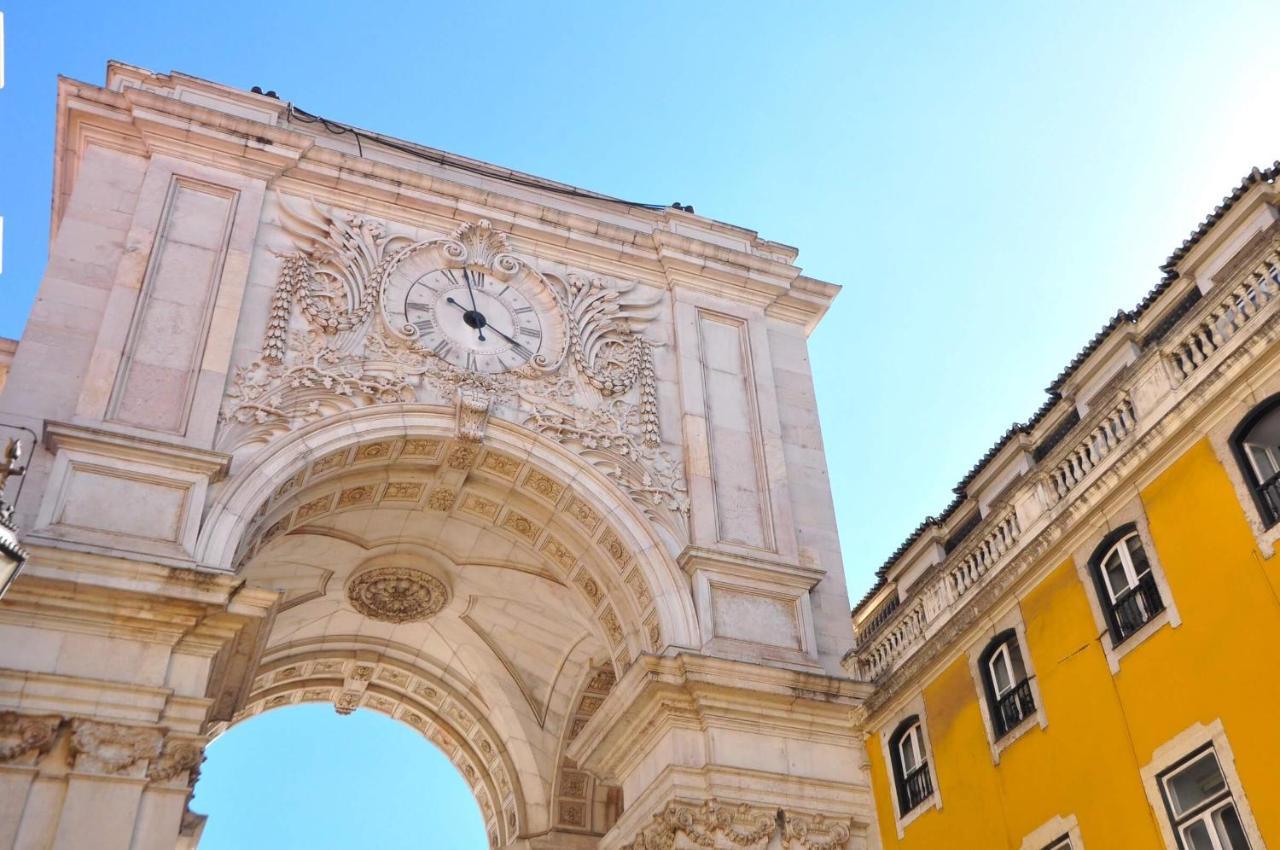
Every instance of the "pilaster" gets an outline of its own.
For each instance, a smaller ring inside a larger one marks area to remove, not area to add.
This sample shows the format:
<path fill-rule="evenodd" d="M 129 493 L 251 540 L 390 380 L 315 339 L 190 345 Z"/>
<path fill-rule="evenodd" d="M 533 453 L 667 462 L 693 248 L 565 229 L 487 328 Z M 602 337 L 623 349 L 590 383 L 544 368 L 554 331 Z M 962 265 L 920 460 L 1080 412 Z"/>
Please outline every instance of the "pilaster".
<path fill-rule="evenodd" d="M 670 657 L 642 656 L 621 680 L 601 710 L 570 747 L 569 754 L 587 769 L 622 786 L 626 807 L 615 827 L 601 840 L 601 850 L 634 850 L 655 846 L 667 847 L 680 832 L 695 843 L 724 839 L 737 846 L 763 848 L 776 838 L 786 850 L 829 848 L 865 848 L 874 809 L 861 769 L 864 758 L 853 733 L 855 712 L 867 689 L 844 679 L 698 655 Z"/>

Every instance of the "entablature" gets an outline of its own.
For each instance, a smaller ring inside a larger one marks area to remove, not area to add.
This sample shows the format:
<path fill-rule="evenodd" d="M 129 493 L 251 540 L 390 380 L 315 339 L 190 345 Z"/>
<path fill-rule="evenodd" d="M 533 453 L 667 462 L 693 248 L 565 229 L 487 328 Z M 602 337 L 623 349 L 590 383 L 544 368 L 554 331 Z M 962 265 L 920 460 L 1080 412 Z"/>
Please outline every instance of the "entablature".
<path fill-rule="evenodd" d="M 176 73 L 161 75 L 113 62 L 109 66 L 106 88 L 62 78 L 59 93 L 59 149 L 73 154 L 59 157 L 55 167 L 54 232 L 69 195 L 78 161 L 89 144 L 104 144 L 142 157 L 160 153 L 216 165 L 347 208 L 366 210 L 371 202 L 385 204 L 388 218 L 404 218 L 406 208 L 451 219 L 485 217 L 498 228 L 537 243 L 544 251 L 557 250 L 627 267 L 627 274 L 664 286 L 706 290 L 768 310 L 774 317 L 813 329 L 839 287 L 800 276 L 794 248 L 762 239 L 756 232 L 672 208 L 633 203 L 318 118 L 275 98 L 237 90 Z"/>

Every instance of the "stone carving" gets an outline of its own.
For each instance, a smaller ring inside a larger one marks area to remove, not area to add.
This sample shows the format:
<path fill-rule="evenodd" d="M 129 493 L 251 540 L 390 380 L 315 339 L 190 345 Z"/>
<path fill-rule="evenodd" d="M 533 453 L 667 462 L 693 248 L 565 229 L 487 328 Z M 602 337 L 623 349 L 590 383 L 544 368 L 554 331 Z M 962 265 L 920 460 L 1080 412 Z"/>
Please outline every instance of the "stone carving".
<path fill-rule="evenodd" d="M 761 850 L 779 833 L 783 850 L 845 850 L 852 835 L 850 820 L 828 819 L 821 815 L 794 814 L 745 804 L 731 807 L 712 799 L 698 806 L 686 803 L 673 802 L 653 818 L 652 824 L 641 831 L 633 842 L 624 846 L 622 850 L 674 850 L 677 836 L 683 835 L 691 844 L 702 847 L 737 847 Z"/>
<path fill-rule="evenodd" d="M 653 519 L 684 533 L 690 508 L 682 464 L 656 444 L 647 444 L 636 435 L 643 424 L 635 407 L 617 399 L 594 408 L 564 405 L 537 408 L 523 421 L 526 426 L 574 449 L 619 486 Z"/>
<path fill-rule="evenodd" d="M 622 850 L 671 850 L 675 847 L 677 835 L 683 834 L 693 844 L 704 847 L 730 846 L 762 850 L 778 828 L 778 819 L 776 814 L 744 804 L 733 808 L 727 807 L 712 799 L 699 806 L 682 803 L 671 803 L 662 811 L 654 816 L 653 823 L 641 831 L 633 842 L 624 846 Z"/>
<path fill-rule="evenodd" d="M 194 740 L 170 739 L 165 742 L 159 758 L 152 762 L 147 775 L 154 781 L 167 782 L 189 771 L 196 772 L 204 760 L 203 747 Z"/>
<path fill-rule="evenodd" d="M 80 771 L 113 775 L 142 775 L 149 763 L 160 755 L 164 738 L 163 730 L 153 727 L 137 727 L 78 718 L 73 720 L 70 755 L 74 768 Z"/>
<path fill-rule="evenodd" d="M 850 820 L 829 819 L 820 814 L 812 816 L 796 815 L 783 812 L 783 846 L 789 850 L 845 850 L 852 835 Z"/>
<path fill-rule="evenodd" d="M 568 274 L 562 285 L 562 294 L 569 314 L 570 348 L 575 364 L 590 384 L 607 397 L 619 396 L 637 385 L 641 388 L 638 415 L 642 445 L 655 449 L 660 443 L 657 409 L 656 383 L 650 345 L 635 329 L 648 321 L 659 300 L 644 302 L 627 302 L 622 299 L 635 285 L 608 287 L 601 278 Z"/>
<path fill-rule="evenodd" d="M 449 594 L 443 583 L 427 572 L 403 567 L 380 567 L 357 573 L 348 584 L 347 595 L 353 606 L 361 613 L 375 620 L 393 623 L 403 623 L 424 620 L 439 612 L 449 600 Z"/>
<path fill-rule="evenodd" d="M 62 717 L 55 715 L 30 715 L 9 711 L 0 712 L 0 763 L 12 761 L 30 752 L 47 752 L 52 745 L 62 721 Z"/>
<path fill-rule="evenodd" d="M 415 401 L 456 405 L 460 438 L 481 441 L 490 415 L 503 416 L 540 432 L 583 455 L 678 537 L 687 537 L 688 498 L 682 463 L 662 448 L 652 342 L 643 334 L 659 308 L 659 299 L 639 297 L 637 284 L 578 274 L 542 275 L 510 253 L 505 236 L 486 221 L 461 225 L 448 237 L 420 242 L 390 232 L 385 223 L 311 202 L 309 210 L 297 212 L 280 198 L 281 223 L 297 249 L 284 254 L 259 359 L 235 369 L 219 416 L 224 426 L 219 445 L 229 451 L 243 445 L 264 443 L 275 435 L 354 407 Z M 518 370 L 492 375 L 465 371 L 417 345 L 403 330 L 389 326 L 381 301 L 388 276 L 408 257 L 422 250 L 436 251 L 447 262 L 478 264 L 509 274 L 519 270 L 544 284 L 565 325 L 564 350 L 539 357 Z"/>
<path fill-rule="evenodd" d="M 457 393 L 456 415 L 457 419 L 457 432 L 460 439 L 475 442 L 481 442 L 487 426 L 492 398 L 490 394 L 472 387 L 459 387 Z"/>

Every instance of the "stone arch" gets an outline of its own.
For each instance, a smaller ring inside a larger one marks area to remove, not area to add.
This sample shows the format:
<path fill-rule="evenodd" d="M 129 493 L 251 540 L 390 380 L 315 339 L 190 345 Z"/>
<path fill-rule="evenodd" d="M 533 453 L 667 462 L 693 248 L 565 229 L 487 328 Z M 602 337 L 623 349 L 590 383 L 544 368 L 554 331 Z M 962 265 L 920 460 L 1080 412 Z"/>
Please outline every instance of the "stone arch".
<path fill-rule="evenodd" d="M 391 404 L 345 411 L 282 436 L 237 464 L 241 468 L 220 485 L 202 527 L 196 549 L 198 562 L 209 568 L 232 572 L 260 547 L 321 514 L 399 498 L 462 514 L 536 548 L 541 558 L 596 605 L 596 618 L 614 646 L 621 672 L 638 653 L 696 646 L 698 627 L 687 580 L 646 515 L 602 473 L 560 445 L 523 427 L 497 419 L 490 420 L 482 444 L 458 438 L 455 411 L 429 405 Z M 299 493 L 312 493 L 321 483 L 348 480 L 351 473 L 365 473 L 370 481 L 335 489 L 296 505 Z M 501 481 L 509 497 L 501 502 L 466 490 L 474 478 L 475 483 Z M 402 482 L 378 476 L 391 468 L 416 470 Z"/>
<path fill-rule="evenodd" d="M 491 848 L 503 847 L 515 841 L 527 824 L 526 791 L 517 762 L 519 754 L 511 752 L 509 742 L 492 726 L 484 711 L 465 691 L 422 667 L 367 650 L 322 648 L 285 653 L 262 663 L 245 703 L 230 721 L 211 726 L 209 733 L 216 736 L 237 724 L 266 711 L 304 703 L 329 702 L 343 715 L 362 707 L 382 713 L 415 729 L 443 752 L 470 787 L 483 816 Z"/>

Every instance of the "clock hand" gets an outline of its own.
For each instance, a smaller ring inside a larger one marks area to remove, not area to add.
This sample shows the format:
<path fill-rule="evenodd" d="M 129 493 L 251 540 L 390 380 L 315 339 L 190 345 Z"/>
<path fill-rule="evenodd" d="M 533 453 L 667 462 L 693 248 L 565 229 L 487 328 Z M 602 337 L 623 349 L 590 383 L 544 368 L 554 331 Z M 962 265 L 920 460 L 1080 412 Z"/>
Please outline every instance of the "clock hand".
<path fill-rule="evenodd" d="M 478 338 L 480 342 L 487 341 L 482 330 L 487 324 L 485 317 L 477 310 L 467 310 L 463 305 L 458 303 L 450 295 L 446 299 L 447 303 L 452 305 L 463 311 L 464 323 L 478 331 Z"/>
<path fill-rule="evenodd" d="M 466 284 L 471 301 L 473 311 L 478 312 L 474 291 L 472 287 L 470 272 L 465 267 L 463 270 L 464 280 Z"/>
<path fill-rule="evenodd" d="M 532 356 L 532 352 L 527 349 L 519 342 L 493 326 L 488 326 L 497 334 L 512 344 L 512 350 L 514 351 L 524 359 L 528 359 Z"/>

